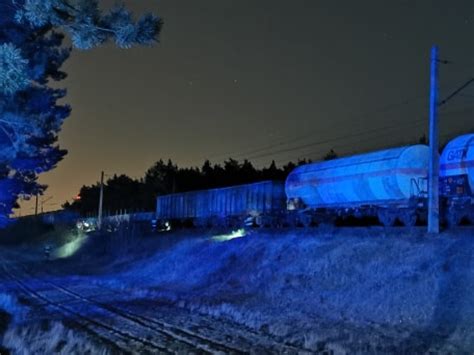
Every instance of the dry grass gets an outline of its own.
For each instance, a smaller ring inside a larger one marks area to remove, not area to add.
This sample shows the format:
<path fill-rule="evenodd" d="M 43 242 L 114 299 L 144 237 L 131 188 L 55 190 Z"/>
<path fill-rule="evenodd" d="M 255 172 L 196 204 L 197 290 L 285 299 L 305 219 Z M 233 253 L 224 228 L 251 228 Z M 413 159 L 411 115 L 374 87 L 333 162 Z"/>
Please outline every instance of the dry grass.
<path fill-rule="evenodd" d="M 65 327 L 61 322 L 41 322 L 43 323 L 26 324 L 10 327 L 3 337 L 3 346 L 14 354 L 59 354 L 63 355 L 76 354 L 93 354 L 104 355 L 113 353 L 110 348 L 91 339 L 86 335 L 78 331 Z"/>

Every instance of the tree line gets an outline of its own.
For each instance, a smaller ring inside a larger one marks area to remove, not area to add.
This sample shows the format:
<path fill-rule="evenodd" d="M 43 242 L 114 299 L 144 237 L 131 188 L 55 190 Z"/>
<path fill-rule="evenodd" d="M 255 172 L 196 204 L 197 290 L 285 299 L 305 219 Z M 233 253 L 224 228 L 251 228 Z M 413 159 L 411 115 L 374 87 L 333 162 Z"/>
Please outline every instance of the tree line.
<path fill-rule="evenodd" d="M 170 160 L 166 162 L 159 160 L 147 170 L 142 178 L 134 179 L 124 174 L 111 176 L 104 183 L 103 207 L 106 214 L 114 214 L 127 212 L 154 211 L 156 203 L 156 197 L 160 195 L 231 186 L 269 180 L 285 180 L 289 173 L 298 165 L 309 163 L 308 159 L 300 160 L 296 163 L 290 162 L 278 168 L 274 161 L 267 167 L 257 168 L 248 160 L 241 162 L 230 158 L 221 164 L 213 164 L 208 160 L 200 167 L 180 167 Z M 82 187 L 76 199 L 71 203 L 67 202 L 63 205 L 63 209 L 77 211 L 83 216 L 95 215 L 98 210 L 98 204 L 100 192 L 100 182 L 92 185 Z M 336 158 L 337 154 L 332 149 L 323 159 L 327 160 Z"/>

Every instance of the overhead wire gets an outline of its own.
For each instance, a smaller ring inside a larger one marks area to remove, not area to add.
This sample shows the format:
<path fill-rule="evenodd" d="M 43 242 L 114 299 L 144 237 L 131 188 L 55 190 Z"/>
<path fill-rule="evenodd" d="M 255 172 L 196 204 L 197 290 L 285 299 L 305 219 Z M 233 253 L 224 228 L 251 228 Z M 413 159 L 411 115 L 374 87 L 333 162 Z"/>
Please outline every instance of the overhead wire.
<path fill-rule="evenodd" d="M 376 133 L 383 131 L 402 128 L 419 126 L 422 122 L 426 122 L 427 117 L 404 124 L 399 124 L 388 126 L 379 127 L 374 129 L 362 131 L 355 133 L 347 134 L 320 141 L 307 143 L 295 146 L 287 147 L 288 146 L 314 136 L 314 131 L 289 139 L 281 140 L 277 142 L 249 150 L 236 154 L 228 153 L 211 156 L 210 160 L 219 157 L 223 158 L 231 155 L 234 159 L 260 159 L 277 155 L 295 152 L 321 145 L 327 144 L 343 140 L 345 141 L 359 137 L 368 136 L 367 140 L 390 135 L 390 133 L 382 135 Z M 424 95 L 418 95 L 401 101 L 383 106 L 367 113 L 355 115 L 353 119 L 369 117 L 374 114 L 379 114 L 394 111 L 399 108 L 407 105 L 426 96 Z M 352 143 L 347 143 L 342 146 L 347 146 Z M 376 134 L 378 135 L 373 138 L 370 137 Z M 443 87 L 449 86 L 444 83 Z M 445 109 L 442 106 L 440 110 Z M 451 81 L 450 85 L 455 81 Z"/>
<path fill-rule="evenodd" d="M 241 158 L 268 150 L 273 149 L 277 147 L 289 145 L 302 140 L 312 137 L 317 130 L 313 130 L 309 133 L 288 139 L 281 140 L 267 145 L 249 150 L 239 153 L 235 154 L 231 152 L 215 155 L 210 157 L 210 159 L 220 158 L 224 158 L 231 155 L 235 158 Z M 417 96 L 406 99 L 398 102 L 385 105 L 372 111 L 360 114 L 355 115 L 352 119 L 352 121 L 356 119 L 370 117 L 371 115 L 385 113 L 396 109 L 402 106 L 405 106 L 414 101 L 421 99 L 424 96 L 418 95 Z"/>
<path fill-rule="evenodd" d="M 312 132 L 288 140 L 288 139 L 275 143 L 255 149 L 236 154 L 229 153 L 225 154 L 221 154 L 213 157 L 226 157 L 231 155 L 235 158 L 239 159 L 240 158 L 253 159 L 253 154 L 260 153 L 279 147 L 286 146 L 313 136 L 315 131 L 313 130 Z M 423 95 L 417 95 L 401 101 L 383 106 L 372 111 L 368 113 L 360 114 L 355 116 L 354 119 L 361 118 L 369 117 L 374 114 L 379 114 L 389 112 L 394 110 L 425 97 L 424 93 Z M 456 82 L 452 79 L 449 84 L 444 84 L 440 87 L 450 87 Z M 380 129 L 384 129 L 386 127 L 380 127 Z"/>
<path fill-rule="evenodd" d="M 397 124 L 396 126 L 386 127 L 382 127 L 364 132 L 360 132 L 355 134 L 347 135 L 328 140 L 321 141 L 280 150 L 271 152 L 271 153 L 262 154 L 255 156 L 251 156 L 247 159 L 256 159 L 269 156 L 287 152 L 297 151 L 302 149 L 325 144 L 333 142 L 334 140 L 338 140 L 363 136 L 367 134 L 371 134 L 376 133 L 382 130 L 393 129 L 414 126 L 418 125 L 422 122 L 426 122 L 426 117 L 404 125 Z M 471 106 L 466 108 L 466 107 L 456 111 L 445 112 L 444 115 L 449 115 L 461 113 L 465 113 L 466 111 L 470 111 L 474 108 Z M 444 110 L 446 106 L 441 106 L 439 110 Z M 446 101 L 440 101 L 444 103 Z"/>
<path fill-rule="evenodd" d="M 277 155 L 284 153 L 298 151 L 307 148 L 311 148 L 315 146 L 327 144 L 336 141 L 341 141 L 345 142 L 351 138 L 369 135 L 365 140 L 371 140 L 393 135 L 393 133 L 386 133 L 381 135 L 376 133 L 387 130 L 416 127 L 426 123 L 427 117 L 424 117 L 402 125 L 399 124 L 388 127 L 380 127 L 375 129 L 342 136 L 335 138 L 303 145 L 288 148 L 248 157 L 248 159 L 256 160 Z M 474 106 L 468 106 L 457 110 L 453 110 L 442 113 L 445 116 L 460 114 L 474 110 Z M 350 146 L 354 143 L 352 141 L 351 143 L 339 144 L 331 148 L 333 149 L 338 148 L 338 149 Z M 326 150 L 322 150 L 318 152 L 322 154 L 327 153 L 327 150 Z"/>
<path fill-rule="evenodd" d="M 301 149 L 312 147 L 325 144 L 331 143 L 336 141 L 345 140 L 349 138 L 360 137 L 369 134 L 371 134 L 390 129 L 409 126 L 413 126 L 414 122 L 404 125 L 399 124 L 391 126 L 379 127 L 374 129 L 363 131 L 353 134 L 343 135 L 333 138 L 319 141 L 297 146 L 295 147 L 291 147 L 270 152 L 257 155 L 250 156 L 246 159 L 254 159 L 286 152 L 297 151 Z M 422 121 L 422 119 L 414 121 L 417 122 Z"/>

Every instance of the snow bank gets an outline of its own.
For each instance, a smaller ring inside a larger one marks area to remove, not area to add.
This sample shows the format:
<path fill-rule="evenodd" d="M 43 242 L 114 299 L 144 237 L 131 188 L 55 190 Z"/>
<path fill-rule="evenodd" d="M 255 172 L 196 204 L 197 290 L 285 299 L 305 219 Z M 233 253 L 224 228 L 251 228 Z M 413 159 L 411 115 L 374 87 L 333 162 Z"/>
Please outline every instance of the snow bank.
<path fill-rule="evenodd" d="M 350 231 L 313 232 L 255 232 L 241 238 L 218 242 L 210 236 L 203 239 L 189 239 L 151 257 L 128 265 L 128 270 L 101 281 L 109 286 L 129 290 L 137 296 L 169 297 L 180 305 L 213 315 L 229 317 L 250 327 L 288 338 L 292 338 L 315 350 L 321 345 L 322 334 L 326 333 L 326 338 L 336 335 L 326 327 L 343 326 L 363 338 L 376 336 L 383 340 L 389 334 L 398 340 L 398 349 L 410 349 L 428 344 L 426 350 L 449 346 L 453 349 L 474 350 L 474 260 L 473 256 L 474 238 L 445 235 L 437 238 L 412 235 L 383 236 L 380 231 L 371 233 L 354 229 Z M 340 337 L 342 327 L 335 333 Z"/>

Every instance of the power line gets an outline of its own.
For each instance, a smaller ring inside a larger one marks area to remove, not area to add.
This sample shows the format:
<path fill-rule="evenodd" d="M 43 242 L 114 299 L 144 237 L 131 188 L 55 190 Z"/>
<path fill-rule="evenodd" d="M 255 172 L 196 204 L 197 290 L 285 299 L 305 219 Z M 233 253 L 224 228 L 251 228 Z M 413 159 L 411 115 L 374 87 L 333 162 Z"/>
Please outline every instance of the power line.
<path fill-rule="evenodd" d="M 381 131 L 400 128 L 418 126 L 422 122 L 426 122 L 426 117 L 403 125 L 397 124 L 397 125 L 381 127 L 374 129 L 353 134 L 344 135 L 322 141 L 314 142 L 296 146 L 275 150 L 275 148 L 284 147 L 313 136 L 315 131 L 289 139 L 284 140 L 261 147 L 236 154 L 232 153 L 221 154 L 209 157 L 210 159 L 214 159 L 218 157 L 226 157 L 231 155 L 235 158 L 259 159 L 279 154 L 292 152 L 334 142 L 341 140 L 345 140 L 366 135 L 372 135 Z M 370 112 L 354 116 L 354 119 L 368 117 L 373 114 L 385 113 L 397 109 L 421 98 L 425 97 L 425 95 L 419 95 L 399 102 L 385 105 Z M 473 108 L 464 108 L 463 110 L 469 110 Z M 453 113 L 445 113 L 446 116 Z M 447 86 L 445 83 L 443 87 Z M 447 98 L 451 98 L 452 95 Z"/>
<path fill-rule="evenodd" d="M 291 144 L 308 138 L 313 136 L 316 131 L 314 130 L 310 133 L 309 133 L 295 137 L 296 138 L 282 140 L 262 147 L 250 150 L 245 151 L 241 153 L 236 154 L 232 152 L 211 156 L 210 159 L 220 158 L 224 158 L 229 156 L 233 156 L 235 158 L 242 158 L 253 159 L 255 154 L 262 153 L 275 148 L 282 147 L 286 146 Z M 405 106 L 412 102 L 419 100 L 425 97 L 425 95 L 417 95 L 399 102 L 385 105 L 370 112 L 363 114 L 356 115 L 353 120 L 359 118 L 369 117 L 370 115 L 377 114 L 385 113 L 396 109 L 400 107 Z M 447 87 L 448 85 L 444 83 L 443 87 Z M 451 82 L 449 86 L 453 86 Z M 385 129 L 385 127 L 381 127 L 381 129 Z M 259 157 L 260 155 L 255 156 Z"/>
<path fill-rule="evenodd" d="M 372 135 L 366 138 L 364 138 L 364 142 L 370 141 L 373 140 L 382 139 L 386 137 L 393 136 L 393 132 L 388 132 L 384 134 Z M 313 151 L 307 155 L 311 154 L 312 155 L 308 157 L 312 159 L 313 160 L 319 160 L 321 159 L 321 155 L 326 153 L 329 151 L 326 149 L 322 149 L 317 151 Z M 330 148 L 336 151 L 340 151 L 340 149 L 348 147 L 353 147 L 353 142 L 349 143 L 345 143 L 343 142 L 332 147 Z M 421 124 L 425 122 L 419 122 L 411 126 L 417 126 L 421 126 Z M 386 142 L 384 142 L 384 146 L 388 146 Z M 302 159 L 306 157 L 300 157 L 298 159 Z M 283 160 L 284 159 L 278 159 L 279 162 Z M 402 127 L 397 127 L 400 128 L 404 128 Z"/>
<path fill-rule="evenodd" d="M 355 137 L 361 137 L 359 136 L 369 135 L 369 138 L 365 138 L 366 140 L 370 139 L 383 137 L 391 135 L 391 133 L 387 133 L 382 135 L 375 135 L 375 133 L 386 130 L 403 128 L 420 126 L 421 124 L 425 123 L 427 118 L 424 117 L 409 123 L 401 125 L 397 125 L 382 127 L 362 132 L 359 132 L 355 134 L 345 135 L 322 141 L 315 142 L 307 144 L 296 146 L 260 154 L 248 157 L 247 159 L 252 160 L 259 159 L 272 156 L 279 154 L 292 152 L 320 145 L 331 143 L 337 141 L 344 140 L 348 140 Z M 465 113 L 474 110 L 474 106 L 470 106 L 458 110 L 448 111 L 443 113 L 443 116 L 455 115 L 456 114 Z M 348 143 L 341 146 L 339 144 L 338 148 L 346 146 L 352 145 L 352 143 Z"/>
<path fill-rule="evenodd" d="M 253 159 L 267 156 L 285 152 L 296 151 L 302 149 L 320 145 L 326 144 L 345 139 L 363 136 L 369 134 L 387 130 L 390 129 L 402 127 L 411 126 L 413 125 L 413 121 L 412 123 L 403 125 L 397 125 L 391 126 L 381 127 L 367 131 L 359 132 L 355 134 L 344 135 L 329 139 L 321 141 L 314 142 L 294 147 L 287 148 L 271 152 L 253 156 L 248 157 L 248 159 Z M 422 119 L 415 121 L 416 122 L 422 121 Z"/>
<path fill-rule="evenodd" d="M 221 158 L 227 157 L 231 155 L 236 158 L 243 157 L 249 155 L 258 153 L 281 146 L 285 146 L 308 138 L 313 136 L 316 130 L 310 131 L 312 132 L 289 139 L 287 139 L 277 142 L 261 147 L 236 154 L 233 152 L 211 156 L 210 159 Z M 371 115 L 385 113 L 391 111 L 400 107 L 405 106 L 414 101 L 421 99 L 425 95 L 417 95 L 417 96 L 409 98 L 399 102 L 385 105 L 374 110 L 366 113 L 355 115 L 352 120 L 368 117 Z"/>
<path fill-rule="evenodd" d="M 311 133 L 296 137 L 296 138 L 285 140 L 259 148 L 241 153 L 236 154 L 230 153 L 219 155 L 213 157 L 226 157 L 232 154 L 234 158 L 243 158 L 249 155 L 264 152 L 271 149 L 278 147 L 284 146 L 303 140 L 307 138 L 312 137 L 315 131 L 312 131 Z M 376 109 L 369 113 L 357 115 L 356 114 L 355 118 L 359 118 L 368 117 L 373 114 L 378 114 L 388 112 L 405 105 L 418 100 L 425 97 L 425 95 L 419 95 L 406 99 L 400 102 L 389 104 Z M 448 87 L 448 84 L 440 85 L 445 88 Z M 449 87 L 453 86 L 454 80 L 449 85 Z M 449 99 L 452 97 L 448 97 L 448 101 Z M 443 100 L 446 101 L 447 99 Z"/>
<path fill-rule="evenodd" d="M 317 161 L 322 160 L 322 155 L 328 152 L 328 150 L 317 150 L 319 151 L 309 153 L 312 155 L 302 156 L 300 155 L 296 160 L 310 159 L 313 161 Z M 392 146 L 401 146 L 406 145 L 417 144 L 416 137 L 413 137 L 407 141 L 395 143 L 387 145 L 386 141 L 380 148 L 374 150 L 385 149 Z M 462 134 L 466 132 L 465 124 L 464 122 L 459 126 L 462 128 L 458 128 L 453 131 L 441 135 L 441 137 L 444 141 L 445 138 L 452 137 Z M 337 152 L 335 153 L 340 153 L 340 149 L 353 146 L 352 142 L 346 144 L 340 144 L 336 146 L 330 147 Z M 357 154 L 361 154 L 370 150 L 363 149 L 359 149 L 354 151 L 346 152 L 341 156 L 349 156 Z M 290 161 L 294 161 L 296 159 L 286 158 L 281 158 L 277 159 L 274 159 L 277 165 L 285 164 Z M 391 136 L 391 133 L 387 133 L 379 136 L 374 136 L 364 139 L 364 142 L 377 139 L 382 139 L 388 136 Z M 370 149 L 371 152 L 375 149 Z M 474 125 L 471 129 L 474 129 Z"/>

